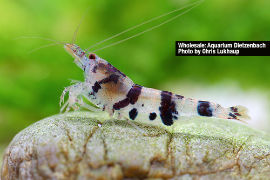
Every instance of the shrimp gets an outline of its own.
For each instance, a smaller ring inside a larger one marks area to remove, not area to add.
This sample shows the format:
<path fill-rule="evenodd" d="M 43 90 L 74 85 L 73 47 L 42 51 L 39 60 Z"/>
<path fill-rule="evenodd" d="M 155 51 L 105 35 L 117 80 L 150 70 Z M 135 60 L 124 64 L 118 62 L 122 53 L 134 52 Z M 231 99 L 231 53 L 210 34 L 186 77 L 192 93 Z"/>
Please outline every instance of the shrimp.
<path fill-rule="evenodd" d="M 79 107 L 84 107 L 92 111 L 106 111 L 113 117 L 120 119 L 125 119 L 150 125 L 165 126 L 165 127 L 172 126 L 175 122 L 183 117 L 203 116 L 207 117 L 229 119 L 244 121 L 249 118 L 246 107 L 240 106 L 236 106 L 225 108 L 220 105 L 213 102 L 197 100 L 172 93 L 172 92 L 165 91 L 144 87 L 136 84 L 127 76 L 105 60 L 92 53 L 88 53 L 76 45 L 67 43 L 64 47 L 68 53 L 74 57 L 76 65 L 84 71 L 84 82 L 79 82 L 66 88 L 65 89 L 61 97 L 61 102 L 65 101 L 64 100 L 65 93 L 69 92 L 69 98 L 61 110 L 79 109 Z M 83 98 L 85 98 L 96 106 L 96 108 L 93 107 L 84 102 Z"/>

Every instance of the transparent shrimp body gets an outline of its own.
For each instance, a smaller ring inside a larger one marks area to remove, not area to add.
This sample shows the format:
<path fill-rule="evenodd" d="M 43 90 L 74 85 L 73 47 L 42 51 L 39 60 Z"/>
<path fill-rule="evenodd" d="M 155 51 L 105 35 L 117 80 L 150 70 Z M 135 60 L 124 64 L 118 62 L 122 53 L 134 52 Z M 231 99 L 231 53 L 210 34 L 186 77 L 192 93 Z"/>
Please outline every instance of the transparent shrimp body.
<path fill-rule="evenodd" d="M 85 82 L 82 82 L 74 81 L 75 84 L 72 85 L 65 88 L 60 98 L 60 104 L 61 106 L 63 102 L 64 103 L 65 104 L 61 107 L 61 112 L 65 110 L 68 111 L 71 109 L 77 110 L 81 107 L 85 107 L 88 109 L 96 111 L 99 109 L 86 104 L 83 99 L 85 98 L 92 102 L 96 100 L 90 100 L 88 96 L 88 90 L 92 83 L 91 78 L 88 78 L 90 77 L 86 75 L 90 73 L 88 73 L 90 68 L 95 66 L 97 64 L 96 63 L 95 59 L 89 59 L 87 55 L 89 55 L 83 50 L 78 46 L 74 44 L 65 44 L 64 46 L 65 50 L 75 58 L 74 61 L 76 65 L 82 69 L 85 73 Z M 64 98 L 66 93 L 68 93 L 68 99 L 65 103 L 64 102 Z"/>

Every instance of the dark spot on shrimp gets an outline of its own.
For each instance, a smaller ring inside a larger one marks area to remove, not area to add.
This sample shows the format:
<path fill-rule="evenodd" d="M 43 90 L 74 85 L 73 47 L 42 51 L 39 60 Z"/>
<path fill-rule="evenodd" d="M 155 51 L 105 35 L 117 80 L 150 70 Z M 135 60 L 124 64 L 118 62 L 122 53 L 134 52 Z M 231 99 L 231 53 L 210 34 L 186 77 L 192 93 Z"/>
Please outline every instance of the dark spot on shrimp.
<path fill-rule="evenodd" d="M 95 65 L 92 70 L 92 72 L 96 73 L 97 67 L 99 66 Z"/>
<path fill-rule="evenodd" d="M 98 69 L 106 69 L 106 65 L 103 63 L 98 63 Z"/>
<path fill-rule="evenodd" d="M 144 104 L 142 104 L 142 107 L 144 107 Z"/>
<path fill-rule="evenodd" d="M 232 113 L 229 113 L 229 117 L 230 115 L 233 119 L 237 119 L 237 116 Z"/>
<path fill-rule="evenodd" d="M 204 116 L 210 117 L 214 115 L 212 113 L 213 109 L 211 107 L 209 102 L 207 101 L 199 101 L 198 103 L 197 110 L 199 115 Z"/>
<path fill-rule="evenodd" d="M 81 54 L 79 56 L 81 57 L 85 55 L 85 52 L 81 52 Z"/>
<path fill-rule="evenodd" d="M 137 118 L 138 112 L 136 108 L 133 108 L 130 112 L 129 110 L 129 115 L 130 119 L 135 120 L 136 116 Z"/>
<path fill-rule="evenodd" d="M 238 108 L 234 107 L 230 107 L 230 109 L 234 112 L 238 112 Z"/>
<path fill-rule="evenodd" d="M 177 119 L 177 116 L 174 115 L 178 114 L 178 111 L 176 111 L 176 105 L 174 101 L 172 99 L 172 94 L 171 92 L 163 91 L 161 93 L 161 101 L 159 109 L 160 113 L 160 116 L 162 121 L 164 125 L 171 126 L 173 123 L 173 119 Z"/>
<path fill-rule="evenodd" d="M 99 83 L 97 82 L 95 82 L 94 86 L 92 86 L 93 91 L 96 93 L 101 89 L 101 87 Z"/>
<path fill-rule="evenodd" d="M 155 112 L 149 114 L 149 119 L 151 120 L 155 120 L 157 116 Z"/>
<path fill-rule="evenodd" d="M 89 97 L 94 95 L 94 93 L 90 91 L 88 94 Z"/>
<path fill-rule="evenodd" d="M 141 93 L 142 87 L 138 85 L 134 84 L 126 96 L 126 98 L 118 102 L 113 105 L 113 109 L 118 110 L 127 106 L 130 104 L 132 104 L 132 105 L 136 103 Z"/>
<path fill-rule="evenodd" d="M 216 107 L 217 109 L 222 108 L 220 104 L 217 104 Z"/>

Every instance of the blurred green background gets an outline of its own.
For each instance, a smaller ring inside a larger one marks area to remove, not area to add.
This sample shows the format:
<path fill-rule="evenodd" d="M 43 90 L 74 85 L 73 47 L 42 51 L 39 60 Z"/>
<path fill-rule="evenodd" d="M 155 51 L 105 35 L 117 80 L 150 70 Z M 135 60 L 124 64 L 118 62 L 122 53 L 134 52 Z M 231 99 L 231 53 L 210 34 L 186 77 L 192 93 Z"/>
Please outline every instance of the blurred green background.
<path fill-rule="evenodd" d="M 131 1 L 121 0 L 80 0 L 76 1 L 68 0 L 48 0 L 44 1 L 26 0 L 1 0 L 0 6 L 0 149 L 6 145 L 20 130 L 43 118 L 59 113 L 59 98 L 64 87 L 70 85 L 70 79 L 83 80 L 82 71 L 73 63 L 73 59 L 65 51 L 61 45 L 41 49 L 29 54 L 28 52 L 51 42 L 46 40 L 26 38 L 15 39 L 22 36 L 35 36 L 46 37 L 61 41 L 70 42 L 75 30 L 87 8 L 90 8 L 85 17 L 78 33 L 77 42 L 81 47 L 86 48 L 106 38 L 151 18 L 176 9 L 190 2 L 189 0 L 135 0 Z M 243 90 L 256 89 L 266 92 L 269 98 L 270 78 L 270 62 L 269 57 L 174 57 L 175 40 L 270 40 L 270 14 L 269 10 L 270 0 L 205 0 L 200 6 L 170 23 L 136 38 L 110 48 L 97 52 L 99 56 L 107 60 L 131 78 L 136 83 L 144 86 L 168 90 L 164 84 L 169 82 L 185 80 L 190 82 L 212 86 L 225 80 L 230 80 L 237 83 Z M 108 44 L 132 35 L 159 23 L 168 17 L 133 31 L 107 43 Z"/>

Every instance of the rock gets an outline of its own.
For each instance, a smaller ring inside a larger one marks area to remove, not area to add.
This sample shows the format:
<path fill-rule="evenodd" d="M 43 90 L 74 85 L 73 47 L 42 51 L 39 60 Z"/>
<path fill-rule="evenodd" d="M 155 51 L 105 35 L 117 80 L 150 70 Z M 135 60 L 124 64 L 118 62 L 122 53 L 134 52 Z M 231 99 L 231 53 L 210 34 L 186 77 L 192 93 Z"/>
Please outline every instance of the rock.
<path fill-rule="evenodd" d="M 6 150 L 1 171 L 1 179 L 8 179 L 109 179 L 142 178 L 201 179 L 270 179 L 270 136 L 235 121 L 229 120 L 209 118 L 196 118 L 179 120 L 174 128 L 174 132 L 170 133 L 161 128 L 145 126 L 138 124 L 136 128 L 125 121 L 112 121 L 106 113 L 75 112 L 50 117 L 33 124 L 16 135 Z"/>

